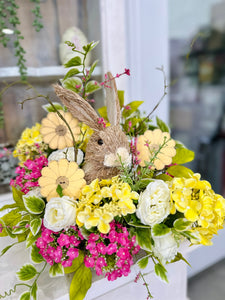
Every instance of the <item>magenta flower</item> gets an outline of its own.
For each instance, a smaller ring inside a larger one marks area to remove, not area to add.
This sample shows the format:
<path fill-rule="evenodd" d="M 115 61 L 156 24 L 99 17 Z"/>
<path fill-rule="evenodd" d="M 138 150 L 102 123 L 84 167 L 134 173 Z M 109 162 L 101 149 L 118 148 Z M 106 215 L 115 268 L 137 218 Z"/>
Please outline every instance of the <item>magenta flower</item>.
<path fill-rule="evenodd" d="M 89 268 L 93 268 L 95 265 L 95 259 L 92 257 L 85 256 L 84 261 L 85 266 Z"/>
<path fill-rule="evenodd" d="M 68 235 L 61 233 L 58 239 L 57 240 L 58 244 L 62 247 L 64 246 L 69 247 L 70 243 L 70 237 Z"/>
<path fill-rule="evenodd" d="M 67 256 L 69 256 L 69 259 L 72 260 L 77 257 L 79 256 L 79 250 L 76 248 L 69 248 L 69 250 L 67 252 Z"/>

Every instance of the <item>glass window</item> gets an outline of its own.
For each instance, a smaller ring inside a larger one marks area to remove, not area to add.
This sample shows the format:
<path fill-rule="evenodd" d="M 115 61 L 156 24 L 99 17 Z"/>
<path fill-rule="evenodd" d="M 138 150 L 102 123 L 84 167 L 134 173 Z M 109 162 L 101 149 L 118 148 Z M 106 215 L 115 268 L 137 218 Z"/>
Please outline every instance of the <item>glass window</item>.
<path fill-rule="evenodd" d="M 172 129 L 174 137 L 196 152 L 196 158 L 191 167 L 201 173 L 203 178 L 209 180 L 216 192 L 225 194 L 225 87 L 224 89 L 225 77 L 225 1 L 213 0 L 191 0 L 187 1 L 169 0 L 169 26 L 170 48 L 170 69 L 172 85 L 170 89 L 170 96 L 171 104 L 170 117 Z"/>

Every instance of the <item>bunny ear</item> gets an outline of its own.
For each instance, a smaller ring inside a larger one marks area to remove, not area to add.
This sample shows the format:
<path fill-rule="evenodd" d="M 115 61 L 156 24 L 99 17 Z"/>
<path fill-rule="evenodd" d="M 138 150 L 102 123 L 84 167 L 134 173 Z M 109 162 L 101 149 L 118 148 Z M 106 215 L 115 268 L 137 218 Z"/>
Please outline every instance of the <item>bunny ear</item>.
<path fill-rule="evenodd" d="M 115 80 L 110 72 L 107 73 L 107 74 L 109 82 L 107 82 L 107 85 L 110 87 L 106 87 L 106 100 L 107 114 L 109 121 L 111 125 L 119 125 L 120 123 L 120 107 L 117 89 L 116 85 Z"/>
<path fill-rule="evenodd" d="M 81 122 L 85 123 L 87 125 L 96 131 L 102 130 L 102 125 L 98 123 L 99 119 L 98 115 L 89 103 L 76 93 L 70 90 L 66 89 L 59 85 L 53 85 L 56 94 L 60 99 L 64 105 L 68 108 L 72 115 Z"/>

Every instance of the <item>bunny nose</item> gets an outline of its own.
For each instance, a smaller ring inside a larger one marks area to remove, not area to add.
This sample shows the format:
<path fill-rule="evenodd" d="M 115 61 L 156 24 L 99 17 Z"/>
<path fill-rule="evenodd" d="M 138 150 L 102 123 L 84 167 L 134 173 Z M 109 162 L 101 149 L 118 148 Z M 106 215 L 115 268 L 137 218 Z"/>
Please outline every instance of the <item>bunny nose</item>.
<path fill-rule="evenodd" d="M 121 163 L 126 167 L 131 165 L 131 156 L 127 149 L 123 147 L 121 147 L 117 149 L 116 153 L 112 153 L 108 154 L 105 155 L 104 164 L 105 166 L 110 167 L 117 167 L 121 166 Z"/>

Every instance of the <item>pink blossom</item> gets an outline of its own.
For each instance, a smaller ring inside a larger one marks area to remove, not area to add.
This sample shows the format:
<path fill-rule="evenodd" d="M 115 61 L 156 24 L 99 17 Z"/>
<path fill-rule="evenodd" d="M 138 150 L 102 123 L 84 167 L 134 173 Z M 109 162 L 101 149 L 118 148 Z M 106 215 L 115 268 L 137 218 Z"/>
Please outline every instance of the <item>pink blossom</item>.
<path fill-rule="evenodd" d="M 89 242 L 94 242 L 98 240 L 99 239 L 99 235 L 94 233 L 91 233 L 88 238 L 88 242 L 91 243 Z"/>
<path fill-rule="evenodd" d="M 110 255 L 111 255 L 117 251 L 117 247 L 116 243 L 114 244 L 112 243 L 108 245 L 107 250 L 107 254 Z"/>
<path fill-rule="evenodd" d="M 69 260 L 62 261 L 61 263 L 64 268 L 67 267 L 71 267 L 72 265 L 72 260 L 69 259 Z"/>
<path fill-rule="evenodd" d="M 47 243 L 44 241 L 42 237 L 39 237 L 36 241 L 36 246 L 41 249 L 47 248 L 46 247 Z"/>
<path fill-rule="evenodd" d="M 129 76 L 130 76 L 130 69 L 126 69 L 126 67 L 124 73 Z"/>
<path fill-rule="evenodd" d="M 85 256 L 84 261 L 85 266 L 89 268 L 93 268 L 95 265 L 95 259 L 92 257 Z"/>
<path fill-rule="evenodd" d="M 58 239 L 57 238 L 57 242 L 61 247 L 65 246 L 68 247 L 70 244 L 70 239 L 68 235 L 61 233 Z"/>
<path fill-rule="evenodd" d="M 67 252 L 67 257 L 68 255 L 71 260 L 72 260 L 77 257 L 79 256 L 79 250 L 76 248 L 69 248 L 69 250 Z"/>

